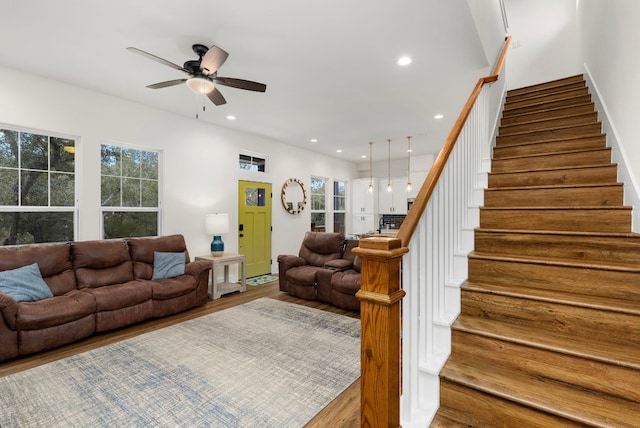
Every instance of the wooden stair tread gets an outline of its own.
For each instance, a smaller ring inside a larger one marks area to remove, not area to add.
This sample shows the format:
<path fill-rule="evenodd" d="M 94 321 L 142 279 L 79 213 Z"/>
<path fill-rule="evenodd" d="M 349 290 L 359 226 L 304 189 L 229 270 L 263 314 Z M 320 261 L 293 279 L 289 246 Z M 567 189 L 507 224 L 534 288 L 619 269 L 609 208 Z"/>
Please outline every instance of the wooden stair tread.
<path fill-rule="evenodd" d="M 592 269 L 631 272 L 640 273 L 640 265 L 636 263 L 632 263 L 609 261 L 599 263 L 594 261 L 584 261 L 572 259 L 547 257 L 543 258 L 498 255 L 474 251 L 467 256 L 472 259 L 493 260 L 512 262 L 569 267 L 575 267 L 587 269 Z"/>
<path fill-rule="evenodd" d="M 580 153 L 599 152 L 607 151 L 611 151 L 611 148 L 607 147 L 596 149 L 582 149 L 559 151 L 560 152 L 542 153 L 530 154 L 511 156 L 502 157 L 494 160 L 502 161 L 515 159 L 534 158 L 539 158 L 551 156 L 568 155 Z"/>
<path fill-rule="evenodd" d="M 558 167 L 541 168 L 531 169 L 526 169 L 505 171 L 489 172 L 489 174 L 498 175 L 503 174 L 526 173 L 533 172 L 556 171 L 562 171 L 566 170 L 568 171 L 582 169 L 593 169 L 611 166 L 617 166 L 617 164 L 604 165 L 598 164 L 591 165 L 570 166 Z"/>
<path fill-rule="evenodd" d="M 549 143 L 559 142 L 574 141 L 579 141 L 585 139 L 594 138 L 598 138 L 607 137 L 602 133 L 593 133 L 589 134 L 586 134 L 579 137 L 560 137 L 555 139 L 551 139 L 543 141 L 539 141 L 519 143 L 506 143 L 495 146 L 500 149 L 520 147 L 542 145 Z"/>
<path fill-rule="evenodd" d="M 591 111 L 595 111 L 595 105 L 591 100 L 586 102 L 583 102 L 569 106 L 557 106 L 530 112 L 525 112 L 509 116 L 503 119 L 501 123 L 506 121 L 508 126 L 516 123 L 526 123 L 528 117 L 542 116 L 548 114 L 550 115 L 559 112 L 573 111 L 578 110 Z"/>
<path fill-rule="evenodd" d="M 483 392 L 442 378 L 441 400 L 450 405 L 442 405 L 429 427 L 468 427 L 518 427 L 525 426 L 529 428 L 569 428 L 584 427 L 584 425 L 521 405 L 517 403 L 490 395 Z"/>
<path fill-rule="evenodd" d="M 640 305 L 636 302 L 599 296 L 583 295 L 548 289 L 500 285 L 494 284 L 466 281 L 462 288 L 468 290 L 521 298 L 526 298 L 534 301 L 538 301 L 583 307 L 587 308 L 640 316 Z"/>
<path fill-rule="evenodd" d="M 565 125 L 553 126 L 548 128 L 542 129 L 535 129 L 528 131 L 523 131 L 511 133 L 506 135 L 502 135 L 498 134 L 498 137 L 504 137 L 508 136 L 510 137 L 527 135 L 550 131 L 566 130 L 577 129 L 590 125 L 596 124 L 600 124 L 599 120 L 588 124 Z"/>
<path fill-rule="evenodd" d="M 537 330 L 533 331 L 529 328 L 476 317 L 464 317 L 460 316 L 453 325 L 451 329 L 504 341 L 572 356 L 597 361 L 608 364 L 640 370 L 640 359 L 637 354 L 637 346 L 626 346 L 622 344 L 600 343 L 577 336 L 568 336 L 550 332 Z M 624 355 L 623 359 L 619 355 Z"/>
<path fill-rule="evenodd" d="M 547 234 L 572 236 L 575 235 L 582 236 L 601 237 L 624 238 L 632 238 L 640 240 L 640 233 L 630 232 L 578 232 L 546 230 L 528 230 L 506 229 L 490 229 L 478 228 L 477 230 L 488 232 L 503 233 L 512 233 L 535 234 L 543 235 Z"/>
<path fill-rule="evenodd" d="M 602 184 L 588 183 L 586 184 L 553 184 L 541 185 L 525 186 L 503 187 L 487 188 L 486 191 L 493 192 L 521 190 L 525 191 L 529 190 L 556 189 L 565 189 L 588 188 L 618 187 L 623 187 L 623 183 L 604 183 Z"/>
<path fill-rule="evenodd" d="M 499 397 L 517 402 L 526 406 L 544 410 L 550 413 L 585 424 L 605 426 L 636 427 L 640 424 L 640 404 L 629 401 L 594 393 L 587 390 L 549 382 L 542 378 L 536 377 L 513 371 L 500 371 L 498 367 L 468 362 L 450 360 L 442 370 L 441 376 L 445 378 L 495 395 Z"/>
<path fill-rule="evenodd" d="M 546 93 L 533 92 L 526 95 L 507 95 L 505 99 L 504 110 L 507 110 L 514 105 L 519 105 L 524 102 L 528 104 L 537 104 L 540 102 L 544 102 L 553 99 L 553 100 L 569 98 L 575 98 L 588 93 L 588 88 L 584 86 L 577 88 L 564 88 L 560 87 L 553 91 Z"/>
<path fill-rule="evenodd" d="M 502 211 L 511 210 L 533 210 L 537 211 L 546 210 L 556 211 L 565 210 L 569 211 L 588 210 L 599 211 L 610 210 L 631 211 L 633 207 L 631 206 L 570 206 L 564 207 L 542 206 L 532 206 L 530 207 L 482 207 L 479 209 L 484 210 Z"/>
<path fill-rule="evenodd" d="M 593 123 L 598 123 L 596 112 L 586 112 L 584 113 L 564 114 L 559 116 L 555 116 L 544 118 L 538 118 L 516 123 L 504 124 L 500 126 L 498 135 L 512 135 L 520 133 L 532 132 L 530 131 L 509 132 L 511 128 L 520 128 L 526 126 L 544 125 L 546 123 L 551 122 L 568 121 L 572 119 L 583 119 L 583 121 L 576 123 L 561 125 L 550 125 L 546 128 L 534 128 L 531 130 L 552 129 L 557 126 L 559 127 L 583 125 L 589 121 Z"/>
<path fill-rule="evenodd" d="M 502 112 L 502 118 L 508 118 L 523 114 L 543 111 L 552 108 L 579 105 L 592 102 L 591 95 L 587 93 L 582 95 L 574 96 L 569 96 L 564 98 L 542 101 L 540 103 L 521 106 L 511 106 Z"/>
<path fill-rule="evenodd" d="M 511 89 L 507 91 L 507 95 L 519 95 L 525 93 L 535 92 L 542 89 L 547 89 L 561 87 L 569 83 L 569 84 L 573 83 L 580 82 L 584 83 L 584 76 L 581 74 L 574 75 L 562 78 L 540 83 L 529 85 L 523 87 Z"/>

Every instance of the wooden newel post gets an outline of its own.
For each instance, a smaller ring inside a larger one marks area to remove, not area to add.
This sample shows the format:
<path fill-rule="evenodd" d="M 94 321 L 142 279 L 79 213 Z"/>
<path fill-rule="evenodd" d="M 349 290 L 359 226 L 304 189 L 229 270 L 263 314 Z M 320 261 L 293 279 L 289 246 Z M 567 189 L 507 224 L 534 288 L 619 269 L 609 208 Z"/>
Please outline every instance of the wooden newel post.
<path fill-rule="evenodd" d="M 406 293 L 400 287 L 400 271 L 402 256 L 409 251 L 397 238 L 375 237 L 360 240 L 359 247 L 354 249 L 353 253 L 361 257 L 361 288 L 356 295 L 360 301 L 361 323 L 361 427 L 400 427 L 400 364 L 401 300 Z"/>

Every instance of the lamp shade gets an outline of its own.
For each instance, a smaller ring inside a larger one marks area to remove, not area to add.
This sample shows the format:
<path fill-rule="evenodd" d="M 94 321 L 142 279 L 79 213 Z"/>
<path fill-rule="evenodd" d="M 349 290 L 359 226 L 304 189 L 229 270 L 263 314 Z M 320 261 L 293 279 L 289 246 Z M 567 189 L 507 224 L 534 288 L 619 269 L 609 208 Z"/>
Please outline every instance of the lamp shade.
<path fill-rule="evenodd" d="M 219 235 L 229 233 L 229 217 L 227 213 L 213 213 L 211 214 L 207 214 L 205 218 L 205 232 L 209 235 Z"/>

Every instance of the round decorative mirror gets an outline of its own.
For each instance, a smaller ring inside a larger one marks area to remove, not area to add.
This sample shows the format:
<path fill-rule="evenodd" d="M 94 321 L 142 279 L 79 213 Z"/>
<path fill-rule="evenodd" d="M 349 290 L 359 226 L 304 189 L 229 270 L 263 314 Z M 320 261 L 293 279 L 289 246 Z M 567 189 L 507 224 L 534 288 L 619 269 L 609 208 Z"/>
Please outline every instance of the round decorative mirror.
<path fill-rule="evenodd" d="M 282 205 L 286 211 L 292 214 L 298 214 L 302 212 L 307 202 L 307 197 L 305 188 L 302 182 L 296 178 L 290 178 L 285 181 L 282 187 L 281 196 Z"/>

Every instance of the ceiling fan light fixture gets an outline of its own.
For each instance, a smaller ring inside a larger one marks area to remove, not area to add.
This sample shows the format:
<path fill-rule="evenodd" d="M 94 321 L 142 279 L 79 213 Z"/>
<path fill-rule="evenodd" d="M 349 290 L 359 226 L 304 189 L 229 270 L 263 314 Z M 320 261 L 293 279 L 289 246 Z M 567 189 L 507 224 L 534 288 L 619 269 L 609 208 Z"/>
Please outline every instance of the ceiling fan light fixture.
<path fill-rule="evenodd" d="M 186 81 L 187 86 L 194 92 L 198 94 L 207 94 L 211 92 L 215 88 L 215 84 L 210 80 L 206 78 L 202 77 L 192 77 Z"/>

